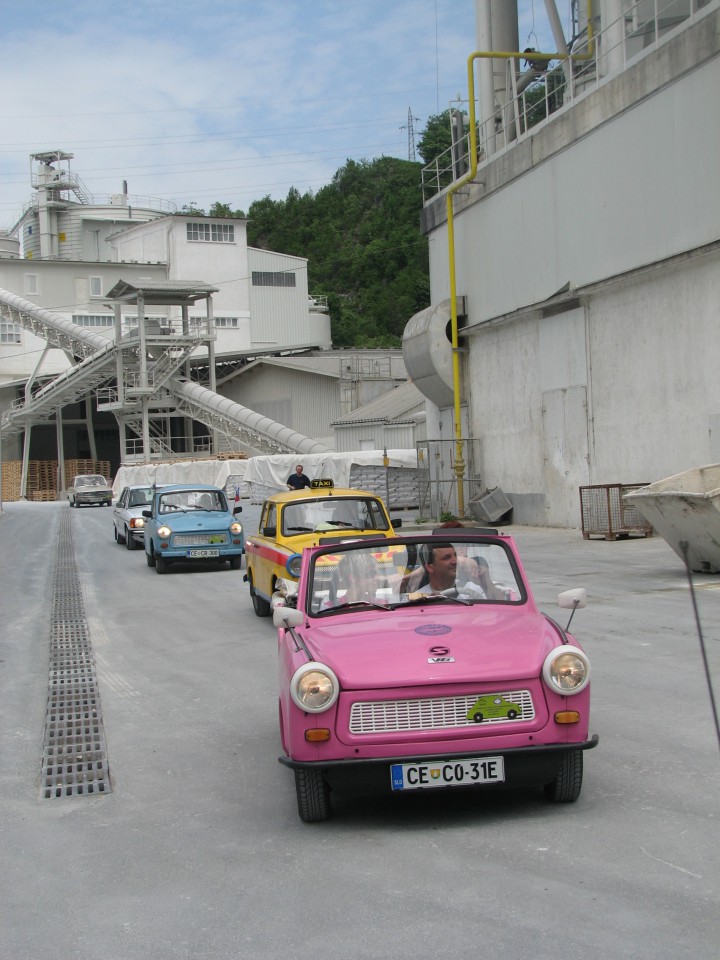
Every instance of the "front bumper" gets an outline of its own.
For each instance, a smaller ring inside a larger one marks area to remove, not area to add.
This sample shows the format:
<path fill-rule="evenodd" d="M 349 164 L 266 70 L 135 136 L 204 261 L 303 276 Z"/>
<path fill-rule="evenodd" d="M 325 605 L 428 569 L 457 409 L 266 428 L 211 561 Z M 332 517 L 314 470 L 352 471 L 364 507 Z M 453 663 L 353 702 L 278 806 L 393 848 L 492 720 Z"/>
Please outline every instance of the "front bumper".
<path fill-rule="evenodd" d="M 575 743 L 541 745 L 530 747 L 451 753 L 431 753 L 382 758 L 321 761 L 297 761 L 285 756 L 278 757 L 280 763 L 295 770 L 311 769 L 321 773 L 331 784 L 335 781 L 346 783 L 350 780 L 368 786 L 390 789 L 390 770 L 392 765 L 418 763 L 446 763 L 465 759 L 502 756 L 504 761 L 505 780 L 498 784 L 486 784 L 481 786 L 519 787 L 546 784 L 554 779 L 565 754 L 575 751 L 592 749 L 598 745 L 599 736 L 595 733 L 588 740 Z"/>

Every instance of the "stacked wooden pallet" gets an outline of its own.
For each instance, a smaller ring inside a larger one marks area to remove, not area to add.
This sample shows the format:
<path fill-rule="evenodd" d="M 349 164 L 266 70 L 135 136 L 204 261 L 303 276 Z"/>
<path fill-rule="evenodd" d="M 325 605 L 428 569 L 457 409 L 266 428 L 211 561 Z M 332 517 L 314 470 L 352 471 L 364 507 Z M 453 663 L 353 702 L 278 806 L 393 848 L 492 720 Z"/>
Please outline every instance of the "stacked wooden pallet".
<path fill-rule="evenodd" d="M 66 459 L 64 463 L 66 482 L 70 483 L 75 475 L 90 474 L 102 474 L 106 479 L 110 480 L 110 462 L 104 461 L 89 459 Z"/>
<path fill-rule="evenodd" d="M 30 461 L 28 463 L 26 491 L 26 498 L 31 501 L 54 501 L 58 499 L 58 461 Z M 6 502 L 18 501 L 21 496 L 22 461 L 4 461 L 2 465 L 2 499 Z M 98 473 L 110 480 L 110 462 L 90 459 L 73 459 L 65 461 L 65 471 L 66 483 L 70 483 L 73 477 L 79 474 Z"/>
<path fill-rule="evenodd" d="M 22 465 L 21 461 L 7 461 L 2 463 L 2 499 L 7 502 L 19 500 L 20 495 L 21 471 Z"/>

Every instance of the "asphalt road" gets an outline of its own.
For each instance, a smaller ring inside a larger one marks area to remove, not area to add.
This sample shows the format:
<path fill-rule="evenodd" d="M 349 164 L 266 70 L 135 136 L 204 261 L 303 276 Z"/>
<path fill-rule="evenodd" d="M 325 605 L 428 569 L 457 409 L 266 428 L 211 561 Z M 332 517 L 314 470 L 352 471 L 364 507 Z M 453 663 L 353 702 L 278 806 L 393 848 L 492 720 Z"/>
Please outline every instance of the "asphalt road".
<path fill-rule="evenodd" d="M 573 629 L 593 660 L 593 731 L 600 735 L 600 747 L 586 754 L 583 793 L 575 805 L 551 805 L 538 793 L 430 793 L 425 795 L 339 798 L 333 820 L 308 826 L 297 818 L 292 774 L 277 762 L 275 633 L 271 620 L 255 618 L 241 571 L 179 568 L 162 577 L 146 566 L 143 554 L 115 545 L 109 508 L 70 510 L 70 529 L 98 682 L 112 788 L 106 795 L 42 799 L 40 774 L 48 687 L 49 638 L 55 564 L 67 504 L 9 504 L 0 516 L 0 760 L 2 920 L 0 960 L 232 960 L 291 960 L 319 956 L 340 960 L 458 958 L 462 960 L 577 957 L 581 960 L 717 960 L 720 949 L 720 756 L 686 576 L 678 558 L 660 538 L 584 541 L 578 531 L 508 528 L 517 538 L 538 603 L 558 619 L 557 592 L 585 585 L 591 604 L 574 616 Z M 720 702 L 720 577 L 696 576 L 699 615 Z M 252 531 L 258 510 L 245 502 L 245 520 Z"/>

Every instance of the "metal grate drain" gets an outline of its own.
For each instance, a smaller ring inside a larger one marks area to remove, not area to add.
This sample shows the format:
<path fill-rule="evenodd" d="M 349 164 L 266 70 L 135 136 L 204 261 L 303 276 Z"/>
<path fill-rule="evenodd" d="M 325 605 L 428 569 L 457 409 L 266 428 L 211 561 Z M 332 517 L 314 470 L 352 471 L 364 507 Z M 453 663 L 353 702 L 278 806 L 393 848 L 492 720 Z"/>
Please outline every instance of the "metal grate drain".
<path fill-rule="evenodd" d="M 111 791 L 110 777 L 94 663 L 75 558 L 69 510 L 60 522 L 51 619 L 49 682 L 46 722 L 44 733 L 41 797 L 45 799 L 105 794 Z"/>

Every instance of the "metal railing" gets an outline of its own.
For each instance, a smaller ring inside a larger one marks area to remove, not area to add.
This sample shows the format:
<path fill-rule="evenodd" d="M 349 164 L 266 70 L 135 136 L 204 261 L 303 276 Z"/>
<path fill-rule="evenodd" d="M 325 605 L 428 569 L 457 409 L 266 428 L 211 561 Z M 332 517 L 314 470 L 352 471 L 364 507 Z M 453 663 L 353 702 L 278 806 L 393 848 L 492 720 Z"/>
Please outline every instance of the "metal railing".
<path fill-rule="evenodd" d="M 507 59 L 508 88 L 514 92 L 504 103 L 495 103 L 495 115 L 477 126 L 477 150 L 479 166 L 541 129 L 559 111 L 569 108 L 577 99 L 623 71 L 720 5 L 720 0 L 637 0 L 627 5 L 620 18 L 593 30 L 593 56 L 572 61 L 553 61 L 556 65 L 543 76 L 518 93 L 518 74 L 515 59 Z M 422 189 L 424 203 L 443 192 L 470 169 L 470 137 L 469 132 L 422 169 Z M 587 54 L 588 40 L 586 32 L 573 43 L 570 52 L 574 56 Z M 460 107 L 467 107 L 467 101 L 461 101 Z"/>
<path fill-rule="evenodd" d="M 123 461 L 134 459 L 166 459 L 174 457 L 193 456 L 209 456 L 213 453 L 212 437 L 208 435 L 197 436 L 193 437 L 190 445 L 184 435 L 170 436 L 155 435 L 150 437 L 150 449 L 147 455 L 144 449 L 142 438 L 126 438 Z"/>

